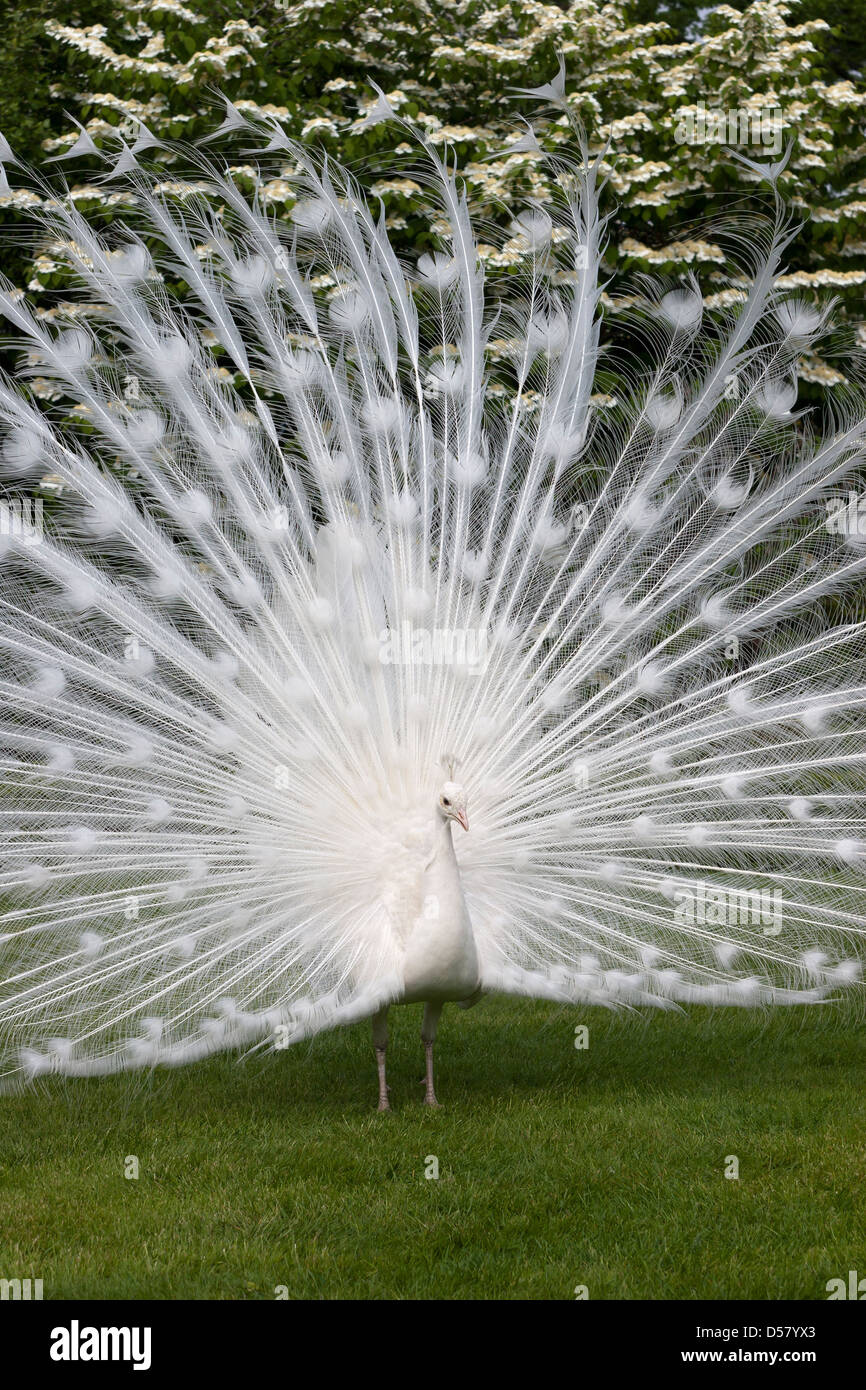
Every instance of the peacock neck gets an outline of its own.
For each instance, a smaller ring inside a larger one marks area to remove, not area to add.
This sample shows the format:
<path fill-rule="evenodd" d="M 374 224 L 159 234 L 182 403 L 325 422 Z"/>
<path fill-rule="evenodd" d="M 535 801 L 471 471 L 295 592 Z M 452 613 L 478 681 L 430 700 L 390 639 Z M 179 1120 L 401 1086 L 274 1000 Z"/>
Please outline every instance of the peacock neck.
<path fill-rule="evenodd" d="M 437 814 L 435 817 L 432 860 L 440 859 L 456 866 L 457 861 L 452 834 L 452 821 Z"/>

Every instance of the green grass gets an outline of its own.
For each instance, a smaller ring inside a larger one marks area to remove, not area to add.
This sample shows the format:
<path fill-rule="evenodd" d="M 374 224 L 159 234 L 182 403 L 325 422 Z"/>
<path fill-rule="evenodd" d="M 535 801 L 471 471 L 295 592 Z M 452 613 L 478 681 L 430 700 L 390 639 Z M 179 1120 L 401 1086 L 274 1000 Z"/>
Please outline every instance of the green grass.
<path fill-rule="evenodd" d="M 440 1111 L 422 1108 L 420 1008 L 393 1010 L 389 1070 L 394 1112 L 375 1114 L 375 1069 L 366 1026 L 332 1034 L 266 1061 L 225 1057 L 182 1071 L 96 1081 L 55 1082 L 0 1101 L 0 1277 L 43 1278 L 46 1298 L 272 1298 L 279 1284 L 294 1298 L 570 1299 L 585 1284 L 591 1299 L 824 1299 L 826 1281 L 855 1268 L 866 1275 L 864 1228 L 866 1032 L 851 1012 L 794 1010 L 764 1018 L 738 1012 L 626 1017 L 490 999 L 468 1014 L 447 1008 L 436 1053 Z M 589 1050 L 573 1048 L 574 1025 L 590 1024 Z M 139 1180 L 123 1178 L 126 1155 L 140 1159 Z M 723 1177 L 727 1155 L 739 1157 L 739 1180 Z M 438 1156 L 439 1181 L 424 1178 L 426 1156 Z"/>

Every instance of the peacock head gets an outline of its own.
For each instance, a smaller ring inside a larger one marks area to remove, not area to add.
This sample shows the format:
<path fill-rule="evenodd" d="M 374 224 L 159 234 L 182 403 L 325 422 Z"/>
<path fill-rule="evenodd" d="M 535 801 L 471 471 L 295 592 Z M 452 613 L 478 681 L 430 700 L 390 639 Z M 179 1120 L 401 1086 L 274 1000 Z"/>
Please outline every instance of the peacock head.
<path fill-rule="evenodd" d="M 448 781 L 442 787 L 439 794 L 437 809 L 444 820 L 456 820 L 465 831 L 469 830 L 467 811 L 467 797 L 464 788 L 456 782 Z"/>

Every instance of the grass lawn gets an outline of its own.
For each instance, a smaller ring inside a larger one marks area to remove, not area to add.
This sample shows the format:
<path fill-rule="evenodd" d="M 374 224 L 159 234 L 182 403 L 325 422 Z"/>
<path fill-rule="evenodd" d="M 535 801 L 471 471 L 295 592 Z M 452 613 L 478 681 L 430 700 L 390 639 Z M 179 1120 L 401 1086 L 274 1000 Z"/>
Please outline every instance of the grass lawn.
<path fill-rule="evenodd" d="M 753 1016 L 736 1011 L 640 1017 L 492 999 L 468 1013 L 446 1008 L 437 1049 L 438 1112 L 422 1107 L 420 1007 L 393 1010 L 389 1067 L 394 1113 L 375 1114 L 375 1063 L 366 1025 L 328 1035 L 269 1059 L 222 1058 L 184 1070 L 94 1081 L 52 1081 L 28 1093 L 0 1098 L 0 1277 L 43 1278 L 46 1298 L 273 1298 L 279 1285 L 293 1298 L 573 1299 L 579 1284 L 595 1299 L 826 1299 L 826 1281 L 866 1267 L 866 1028 L 853 1011 L 836 1007 Z M 576 1051 L 573 1027 L 588 1022 L 590 1047 Z M 125 1158 L 139 1158 L 139 1179 L 124 1178 Z M 739 1159 L 739 1179 L 723 1176 L 729 1155 Z M 438 1158 L 439 1180 L 424 1177 L 429 1155 Z"/>

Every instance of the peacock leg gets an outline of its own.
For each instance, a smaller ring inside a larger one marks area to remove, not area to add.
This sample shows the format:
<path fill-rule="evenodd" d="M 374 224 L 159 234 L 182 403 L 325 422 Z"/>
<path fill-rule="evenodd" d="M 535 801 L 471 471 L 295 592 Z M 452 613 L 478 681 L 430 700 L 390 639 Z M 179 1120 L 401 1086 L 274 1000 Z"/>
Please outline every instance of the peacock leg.
<path fill-rule="evenodd" d="M 421 1036 L 425 1046 L 426 1062 L 426 1080 L 425 1103 L 430 1106 L 437 1107 L 438 1103 L 435 1095 L 433 1075 L 433 1049 L 439 1017 L 442 1009 L 442 1004 L 433 1004 L 428 1002 L 425 1006 L 422 1024 Z"/>
<path fill-rule="evenodd" d="M 379 1112 L 390 1111 L 390 1106 L 388 1094 L 389 1089 L 386 1082 L 385 1060 L 388 1034 L 387 1023 L 388 1011 L 387 1007 L 380 1010 L 373 1018 L 372 1023 L 373 1039 L 377 1062 L 379 1095 L 377 1108 Z"/>

